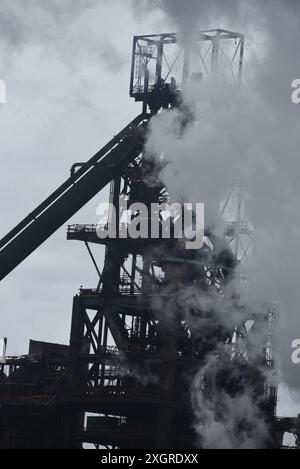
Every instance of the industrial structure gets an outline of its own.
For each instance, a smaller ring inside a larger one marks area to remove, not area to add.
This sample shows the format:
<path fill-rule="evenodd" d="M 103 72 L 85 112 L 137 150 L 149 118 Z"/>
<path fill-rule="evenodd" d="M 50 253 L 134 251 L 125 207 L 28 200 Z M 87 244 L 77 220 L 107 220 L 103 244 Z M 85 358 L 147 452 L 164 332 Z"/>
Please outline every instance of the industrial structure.
<path fill-rule="evenodd" d="M 178 107 L 182 116 L 179 126 L 183 130 L 193 118 L 193 110 L 185 106 L 181 92 L 186 85 L 198 87 L 215 73 L 230 74 L 237 85 L 241 85 L 244 47 L 244 35 L 219 29 L 197 32 L 192 44 L 181 49 L 176 33 L 134 37 L 130 86 L 130 96 L 142 104 L 142 113 L 137 117 L 86 163 L 75 163 L 67 180 L 27 217 L 0 241 L 0 279 L 7 275 L 104 187 L 110 183 L 110 202 L 115 208 L 117 237 L 110 236 L 111 213 L 103 225 L 70 225 L 67 229 L 67 239 L 83 242 L 98 276 L 98 283 L 90 288 L 81 288 L 74 298 L 69 346 L 31 341 L 27 355 L 16 357 L 3 356 L 0 363 L 0 448 L 80 448 L 87 442 L 98 448 L 202 448 L 202 437 L 195 430 L 190 388 L 193 377 L 204 364 L 207 356 L 217 350 L 218 343 L 224 344 L 223 357 L 219 352 L 216 376 L 218 386 L 232 396 L 240 396 L 246 387 L 252 390 L 253 405 L 258 408 L 268 429 L 268 435 L 261 443 L 261 447 L 282 448 L 284 432 L 294 433 L 299 444 L 300 419 L 277 419 L 276 414 L 277 389 L 268 379 L 275 367 L 272 330 L 275 311 L 269 306 L 260 312 L 247 311 L 239 302 L 238 292 L 233 292 L 230 301 L 240 313 L 235 322 L 226 327 L 212 306 L 204 308 L 196 303 L 187 311 L 180 293 L 186 289 L 191 294 L 207 298 L 214 294 L 226 303 L 225 290 L 246 256 L 251 242 L 251 227 L 242 210 L 242 196 L 239 188 L 233 188 L 223 202 L 222 216 L 230 203 L 238 203 L 234 219 L 228 220 L 223 236 L 217 236 L 211 227 L 205 227 L 205 244 L 198 250 L 185 249 L 184 240 L 164 235 L 165 221 L 159 212 L 160 226 L 158 236 L 146 239 L 118 236 L 121 229 L 126 231 L 140 216 L 140 212 L 122 213 L 120 200 L 125 200 L 130 205 L 141 202 L 148 207 L 170 201 L 168 189 L 160 178 L 161 162 L 143 151 L 148 125 L 152 115 Z M 251 353 L 251 335 L 259 329 L 264 337 L 258 363 L 249 360 Z M 94 249 L 105 249 L 104 268 L 99 266 L 93 253 Z M 209 398 L 210 387 L 208 378 L 201 391 Z M 243 237 L 249 240 L 250 244 L 243 244 Z M 238 422 L 242 432 L 244 423 Z"/>

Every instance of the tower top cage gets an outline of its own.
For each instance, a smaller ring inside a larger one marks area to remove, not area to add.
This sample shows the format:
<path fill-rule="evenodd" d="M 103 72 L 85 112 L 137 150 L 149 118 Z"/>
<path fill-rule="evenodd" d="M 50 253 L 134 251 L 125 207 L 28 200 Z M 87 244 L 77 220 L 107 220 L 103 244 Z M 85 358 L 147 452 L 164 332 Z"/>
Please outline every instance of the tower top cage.
<path fill-rule="evenodd" d="M 197 31 L 187 45 L 180 40 L 180 36 L 176 33 L 169 33 L 138 36 L 134 36 L 132 58 L 130 85 L 130 95 L 136 101 L 143 102 L 144 106 L 151 105 L 155 101 L 158 108 L 166 105 L 166 101 L 172 101 L 172 97 L 176 96 L 188 82 L 200 82 L 210 75 L 217 72 L 239 84 L 242 79 L 242 73 L 244 49 L 244 35 L 239 33 L 220 29 Z"/>

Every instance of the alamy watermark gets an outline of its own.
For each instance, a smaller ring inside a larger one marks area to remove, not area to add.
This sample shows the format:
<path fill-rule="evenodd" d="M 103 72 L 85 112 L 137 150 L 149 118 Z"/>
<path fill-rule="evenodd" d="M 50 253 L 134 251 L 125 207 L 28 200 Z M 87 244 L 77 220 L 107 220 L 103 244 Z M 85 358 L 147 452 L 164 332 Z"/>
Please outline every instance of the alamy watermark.
<path fill-rule="evenodd" d="M 0 80 L 0 104 L 5 104 L 6 102 L 6 84 L 5 80 L 1 79 Z"/>
<path fill-rule="evenodd" d="M 291 344 L 291 359 L 292 363 L 297 365 L 300 364 L 300 339 L 294 339 Z M 291 87 L 292 88 L 291 99 L 292 103 L 296 104 L 300 104 L 300 78 L 299 78 L 292 80 Z"/>
<path fill-rule="evenodd" d="M 120 198 L 120 202 L 117 208 L 112 203 L 102 203 L 97 206 L 97 215 L 101 217 L 96 229 L 97 236 L 101 239 L 109 238 L 152 239 L 169 239 L 173 238 L 185 240 L 185 245 L 186 249 L 199 249 L 203 246 L 204 240 L 204 203 L 175 203 L 171 204 L 165 203 L 152 203 L 148 205 L 141 203 L 134 203 L 128 206 L 126 198 Z"/>
<path fill-rule="evenodd" d="M 300 364 L 300 339 L 294 339 L 291 345 L 292 350 L 291 359 L 293 364 Z"/>
<path fill-rule="evenodd" d="M 299 104 L 300 102 L 300 79 L 298 78 L 299 79 L 294 79 L 291 84 L 291 87 L 293 90 L 291 94 L 291 99 L 292 103 L 297 104 Z"/>

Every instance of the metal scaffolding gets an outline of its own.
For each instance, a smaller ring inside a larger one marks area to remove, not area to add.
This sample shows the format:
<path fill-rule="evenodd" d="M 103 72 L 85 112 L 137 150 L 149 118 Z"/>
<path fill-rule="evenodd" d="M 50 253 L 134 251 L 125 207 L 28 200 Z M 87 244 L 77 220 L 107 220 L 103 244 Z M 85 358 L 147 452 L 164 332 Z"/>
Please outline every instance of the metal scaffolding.
<path fill-rule="evenodd" d="M 182 241 L 173 235 L 167 240 L 163 235 L 163 219 L 157 239 L 133 239 L 129 237 L 99 237 L 99 230 L 107 230 L 111 221 L 109 217 L 105 225 L 69 225 L 66 238 L 83 242 L 98 278 L 92 288 L 81 288 L 73 300 L 70 346 L 31 341 L 28 354 L 22 357 L 5 357 L 0 366 L 0 448 L 79 448 L 86 443 L 92 443 L 97 448 L 201 448 L 201 435 L 196 435 L 190 395 L 191 381 L 211 353 L 218 351 L 217 377 L 220 389 L 238 397 L 245 387 L 252 390 L 253 405 L 257 406 L 268 428 L 268 437 L 260 443 L 262 447 L 278 448 L 282 446 L 283 433 L 290 430 L 299 436 L 299 419 L 276 419 L 277 388 L 268 380 L 269 372 L 274 370 L 273 331 L 274 310 L 269 306 L 260 312 L 248 310 L 240 303 L 238 293 L 234 291 L 227 297 L 226 288 L 249 249 L 243 237 L 250 239 L 252 228 L 242 209 L 242 195 L 236 187 L 223 202 L 221 213 L 225 212 L 235 193 L 238 209 L 235 218 L 228 221 L 223 235 L 218 236 L 206 226 L 204 246 L 197 250 L 186 250 Z M 213 73 L 229 71 L 237 85 L 241 83 L 244 46 L 244 35 L 219 29 L 199 32 L 188 49 L 182 49 L 176 33 L 134 37 L 130 86 L 130 95 L 142 103 L 143 112 L 91 159 L 86 163 L 74 163 L 69 179 L 53 194 L 0 241 L 0 277 L 4 277 L 106 185 L 111 183 L 110 200 L 115 208 L 117 232 L 135 222 L 139 212 L 131 212 L 130 219 L 124 222 L 120 201 L 126 199 L 128 205 L 139 202 L 148 206 L 170 201 L 168 191 L 160 177 L 161 167 L 155 158 L 145 154 L 143 143 L 151 116 L 163 110 L 182 106 L 182 91 L 188 80 L 197 86 Z M 227 325 L 209 300 L 212 296 L 236 309 L 236 320 Z M 252 337 L 258 329 L 263 337 L 258 366 L 249 360 L 253 345 Z M 207 301 L 196 303 L 186 311 L 179 293 L 188 288 L 189 294 Z M 209 399 L 210 387 L 209 380 L 205 375 L 204 394 Z M 99 251 L 105 247 L 104 261 L 98 261 Z M 216 347 L 223 343 L 222 353 Z"/>

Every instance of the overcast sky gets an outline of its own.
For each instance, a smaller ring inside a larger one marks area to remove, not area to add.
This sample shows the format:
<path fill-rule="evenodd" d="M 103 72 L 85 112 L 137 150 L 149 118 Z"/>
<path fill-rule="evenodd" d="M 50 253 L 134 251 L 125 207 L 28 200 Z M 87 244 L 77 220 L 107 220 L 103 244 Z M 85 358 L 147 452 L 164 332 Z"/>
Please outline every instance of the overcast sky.
<path fill-rule="evenodd" d="M 1 131 L 0 152 L 2 164 L 0 194 L 0 237 L 4 234 L 26 215 L 68 177 L 70 168 L 74 162 L 86 160 L 95 153 L 115 134 L 140 112 L 140 106 L 130 99 L 128 94 L 132 41 L 133 35 L 172 31 L 177 27 L 185 28 L 187 23 L 180 23 L 180 11 L 176 6 L 195 2 L 166 1 L 100 0 L 0 0 L 0 77 L 7 82 L 7 103 L 0 106 L 0 125 Z M 1 282 L 0 293 L 1 322 L 0 337 L 8 336 L 8 354 L 26 353 L 29 339 L 68 343 L 71 317 L 72 298 L 80 286 L 93 287 L 97 284 L 97 277 L 83 244 L 66 240 L 66 225 Z M 225 2 L 231 15 L 215 16 L 217 24 L 204 8 L 201 18 L 197 18 L 201 27 L 225 27 L 247 33 L 246 57 L 260 56 L 264 51 L 264 39 L 259 17 L 249 23 L 233 13 L 236 1 Z M 103 191 L 71 219 L 70 223 L 97 223 L 96 208 L 98 201 L 107 200 L 107 191 Z M 103 254 L 102 248 L 93 248 L 100 260 Z M 251 79 L 251 70 L 246 66 L 244 75 Z M 149 7 L 155 5 L 163 5 L 162 9 Z"/>
<path fill-rule="evenodd" d="M 130 99 L 128 94 L 132 41 L 133 34 L 160 32 L 159 14 L 136 16 L 129 0 L 67 1 L 0 0 L 0 77 L 7 82 L 7 103 L 0 108 L 2 179 L 0 189 L 1 237 L 67 178 L 72 162 L 85 161 L 95 153 L 133 118 L 140 112 L 140 106 Z M 66 241 L 66 227 L 64 226 L 1 283 L 0 294 L 1 320 L 1 336 L 8 336 L 8 354 L 26 353 L 29 338 L 68 343 L 72 298 L 81 284 L 87 287 L 94 287 L 98 281 L 84 246 L 80 243 Z M 96 223 L 96 203 L 106 199 L 107 192 L 103 192 L 72 218 L 69 223 Z M 95 250 L 102 258 L 102 246 Z"/>

